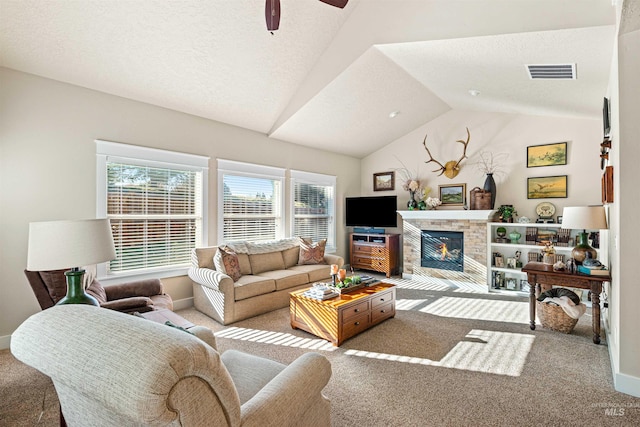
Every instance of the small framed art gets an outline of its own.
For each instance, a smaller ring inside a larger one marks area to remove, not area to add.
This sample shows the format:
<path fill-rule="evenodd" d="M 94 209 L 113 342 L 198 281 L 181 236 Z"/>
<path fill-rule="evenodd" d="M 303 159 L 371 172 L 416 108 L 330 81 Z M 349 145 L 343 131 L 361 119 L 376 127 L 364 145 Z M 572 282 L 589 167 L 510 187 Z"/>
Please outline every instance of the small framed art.
<path fill-rule="evenodd" d="M 602 176 L 602 203 L 605 204 L 609 203 L 613 203 L 614 192 L 613 187 L 613 166 L 606 166 L 604 172 Z"/>
<path fill-rule="evenodd" d="M 466 203 L 466 184 L 451 184 L 447 185 L 439 185 L 439 198 L 441 201 L 443 206 L 464 206 Z"/>
<path fill-rule="evenodd" d="M 393 171 L 389 172 L 375 173 L 373 175 L 373 191 L 391 191 L 395 189 L 395 175 Z"/>
<path fill-rule="evenodd" d="M 530 146 L 527 147 L 527 167 L 539 167 L 546 166 L 567 165 L 567 142 Z"/>
<path fill-rule="evenodd" d="M 527 179 L 527 198 L 530 199 L 559 198 L 567 198 L 567 175 L 561 175 L 559 176 L 537 177 L 532 177 Z"/>

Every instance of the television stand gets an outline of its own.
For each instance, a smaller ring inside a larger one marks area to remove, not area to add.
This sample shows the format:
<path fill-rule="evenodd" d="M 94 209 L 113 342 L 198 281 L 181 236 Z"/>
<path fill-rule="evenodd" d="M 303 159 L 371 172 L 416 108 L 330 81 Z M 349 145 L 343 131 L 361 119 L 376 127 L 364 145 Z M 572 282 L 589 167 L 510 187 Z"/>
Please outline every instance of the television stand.
<path fill-rule="evenodd" d="M 399 248 L 399 234 L 354 233 L 350 233 L 350 263 L 352 268 L 357 269 L 371 270 L 385 273 L 388 279 L 393 274 L 398 274 L 399 266 L 398 258 Z"/>

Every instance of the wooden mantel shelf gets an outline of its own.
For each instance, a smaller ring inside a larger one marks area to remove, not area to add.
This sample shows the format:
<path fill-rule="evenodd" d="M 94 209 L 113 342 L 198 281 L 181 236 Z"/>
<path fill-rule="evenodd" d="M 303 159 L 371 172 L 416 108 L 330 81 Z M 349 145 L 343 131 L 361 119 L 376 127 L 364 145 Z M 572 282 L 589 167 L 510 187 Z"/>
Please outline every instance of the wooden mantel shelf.
<path fill-rule="evenodd" d="M 409 220 L 414 219 L 418 220 L 422 219 L 433 220 L 477 220 L 491 221 L 496 211 L 494 210 L 455 210 L 440 209 L 436 210 L 411 210 L 397 211 L 404 220 Z"/>

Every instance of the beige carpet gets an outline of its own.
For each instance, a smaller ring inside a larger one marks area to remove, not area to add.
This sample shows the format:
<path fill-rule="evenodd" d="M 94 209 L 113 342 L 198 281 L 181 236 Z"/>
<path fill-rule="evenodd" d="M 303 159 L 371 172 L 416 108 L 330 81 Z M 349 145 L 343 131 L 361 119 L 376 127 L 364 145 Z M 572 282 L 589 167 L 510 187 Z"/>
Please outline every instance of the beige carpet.
<path fill-rule="evenodd" d="M 288 363 L 306 351 L 316 351 L 328 356 L 334 373 L 324 393 L 332 400 L 332 422 L 334 426 L 513 426 L 528 425 L 589 426 L 640 426 L 640 399 L 616 392 L 613 388 L 606 340 L 600 345 L 592 344 L 591 315 L 582 316 L 572 334 L 568 335 L 540 328 L 532 332 L 528 326 L 528 307 L 526 299 L 485 293 L 483 289 L 464 284 L 448 286 L 442 282 L 422 283 L 392 278 L 398 289 L 397 315 L 336 348 L 306 332 L 290 329 L 288 309 L 283 309 L 224 327 L 194 309 L 182 310 L 180 314 L 195 323 L 207 326 L 216 331 L 220 350 L 237 349 Z M 45 416 L 39 425 L 53 425 L 57 408 L 51 401 L 50 386 L 42 376 L 18 363 L 6 352 L 0 352 L 0 382 L 0 425 L 35 425 L 45 400 Z M 23 371 L 7 383 L 5 374 Z"/>

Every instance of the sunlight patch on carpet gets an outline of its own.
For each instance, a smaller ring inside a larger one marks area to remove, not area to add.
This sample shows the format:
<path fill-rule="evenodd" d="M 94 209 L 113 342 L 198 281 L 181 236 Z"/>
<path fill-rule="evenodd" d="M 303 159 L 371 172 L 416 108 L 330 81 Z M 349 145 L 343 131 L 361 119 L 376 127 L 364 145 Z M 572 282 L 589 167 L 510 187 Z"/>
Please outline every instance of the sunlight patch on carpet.
<path fill-rule="evenodd" d="M 335 351 L 337 348 L 327 341 L 322 339 L 313 339 L 300 337 L 287 333 L 269 331 L 236 327 L 230 327 L 215 333 L 216 337 L 233 339 L 236 340 L 256 342 L 284 346 L 302 348 L 316 350 Z"/>
<path fill-rule="evenodd" d="M 465 339 L 457 344 L 439 361 L 416 357 L 370 352 L 358 350 L 347 350 L 345 354 L 354 356 L 408 363 L 487 373 L 508 376 L 520 376 L 523 370 L 525 362 L 535 339 L 534 335 L 494 331 L 472 330 L 465 337 Z"/>
<path fill-rule="evenodd" d="M 464 298 L 446 297 L 442 297 L 422 308 L 419 311 L 443 317 L 448 317 L 466 319 L 503 322 L 525 324 L 529 324 L 529 302 Z"/>
<path fill-rule="evenodd" d="M 393 284 L 402 289 L 426 290 L 437 291 L 445 291 L 465 293 L 476 293 L 487 294 L 487 285 L 458 280 L 447 279 L 425 276 L 418 280 L 402 278 L 390 278 L 384 279 L 384 282 Z"/>

